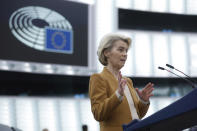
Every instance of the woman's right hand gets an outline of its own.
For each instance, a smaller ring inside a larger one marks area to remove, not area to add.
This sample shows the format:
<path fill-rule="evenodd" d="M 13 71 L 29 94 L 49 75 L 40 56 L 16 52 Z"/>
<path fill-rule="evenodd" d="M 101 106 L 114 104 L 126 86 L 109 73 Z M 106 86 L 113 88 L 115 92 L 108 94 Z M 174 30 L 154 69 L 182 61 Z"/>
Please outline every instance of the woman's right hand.
<path fill-rule="evenodd" d="M 124 89 L 127 82 L 126 80 L 122 78 L 121 72 L 119 72 L 118 79 L 118 85 L 119 83 L 118 91 L 121 96 L 125 95 L 124 94 Z"/>

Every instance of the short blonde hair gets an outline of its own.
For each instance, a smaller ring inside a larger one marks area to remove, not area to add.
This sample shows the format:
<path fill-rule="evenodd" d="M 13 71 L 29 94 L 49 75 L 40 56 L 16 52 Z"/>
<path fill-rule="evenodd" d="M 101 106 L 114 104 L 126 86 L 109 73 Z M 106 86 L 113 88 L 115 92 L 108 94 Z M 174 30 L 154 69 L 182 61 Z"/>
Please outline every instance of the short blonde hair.
<path fill-rule="evenodd" d="M 97 54 L 99 58 L 99 60 L 101 63 L 102 64 L 105 66 L 108 64 L 107 61 L 107 59 L 105 55 L 104 56 L 104 51 L 107 50 L 111 49 L 116 41 L 120 40 L 126 42 L 128 45 L 129 48 L 131 44 L 131 38 L 128 37 L 120 34 L 115 33 L 111 33 L 106 35 L 101 39 L 101 40 L 99 44 L 98 51 L 97 49 Z"/>

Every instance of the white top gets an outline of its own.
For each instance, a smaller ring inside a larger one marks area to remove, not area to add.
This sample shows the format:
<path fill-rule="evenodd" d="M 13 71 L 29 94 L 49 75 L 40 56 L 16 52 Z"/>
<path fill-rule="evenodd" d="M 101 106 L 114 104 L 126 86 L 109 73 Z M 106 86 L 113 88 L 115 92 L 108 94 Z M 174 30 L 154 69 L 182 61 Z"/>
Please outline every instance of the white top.
<path fill-rule="evenodd" d="M 124 93 L 128 102 L 131 114 L 133 120 L 134 119 L 139 119 L 139 117 L 137 113 L 136 108 L 134 104 L 134 102 L 128 87 L 129 86 L 125 85 Z M 120 95 L 118 91 L 119 90 L 116 90 L 116 94 L 119 100 L 122 101 L 123 97 L 123 96 Z M 148 104 L 150 102 L 146 102 L 141 99 L 136 92 L 138 99 L 140 99 L 141 102 L 145 104 Z"/>

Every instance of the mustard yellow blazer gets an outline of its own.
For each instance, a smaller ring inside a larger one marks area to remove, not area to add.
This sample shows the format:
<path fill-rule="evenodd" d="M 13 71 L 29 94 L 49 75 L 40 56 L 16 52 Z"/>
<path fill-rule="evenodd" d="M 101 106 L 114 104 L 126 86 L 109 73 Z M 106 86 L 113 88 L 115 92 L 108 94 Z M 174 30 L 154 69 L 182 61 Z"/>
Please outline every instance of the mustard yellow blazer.
<path fill-rule="evenodd" d="M 125 96 L 124 97 L 122 101 L 120 101 L 117 97 L 115 93 L 118 87 L 118 82 L 111 72 L 105 67 L 104 68 L 102 72 L 98 74 L 94 74 L 90 77 L 89 88 L 89 95 L 91 103 L 91 109 L 94 117 L 98 122 L 99 120 L 100 127 L 100 131 L 123 131 L 122 126 L 123 124 L 127 124 L 132 121 L 131 111 L 130 113 L 129 105 Z M 136 94 L 136 92 L 133 86 L 131 79 L 127 78 L 127 84 L 134 102 L 138 115 L 140 119 L 145 115 L 148 109 L 149 105 L 145 104 L 142 103 L 138 98 Z"/>

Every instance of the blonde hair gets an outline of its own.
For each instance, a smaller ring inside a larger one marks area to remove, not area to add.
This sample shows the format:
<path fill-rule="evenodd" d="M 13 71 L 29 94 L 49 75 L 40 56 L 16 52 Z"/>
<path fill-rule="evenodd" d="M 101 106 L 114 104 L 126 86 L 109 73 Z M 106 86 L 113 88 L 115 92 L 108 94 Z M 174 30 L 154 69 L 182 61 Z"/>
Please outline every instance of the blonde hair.
<path fill-rule="evenodd" d="M 101 63 L 102 64 L 105 66 L 108 64 L 107 61 L 107 59 L 105 55 L 104 56 L 104 51 L 106 50 L 110 50 L 113 46 L 114 43 L 119 40 L 126 42 L 128 45 L 129 48 L 131 44 L 131 38 L 128 37 L 120 34 L 115 33 L 111 33 L 106 35 L 101 39 L 101 40 L 99 44 L 98 51 L 97 49 L 97 54 L 99 58 L 99 60 Z"/>

